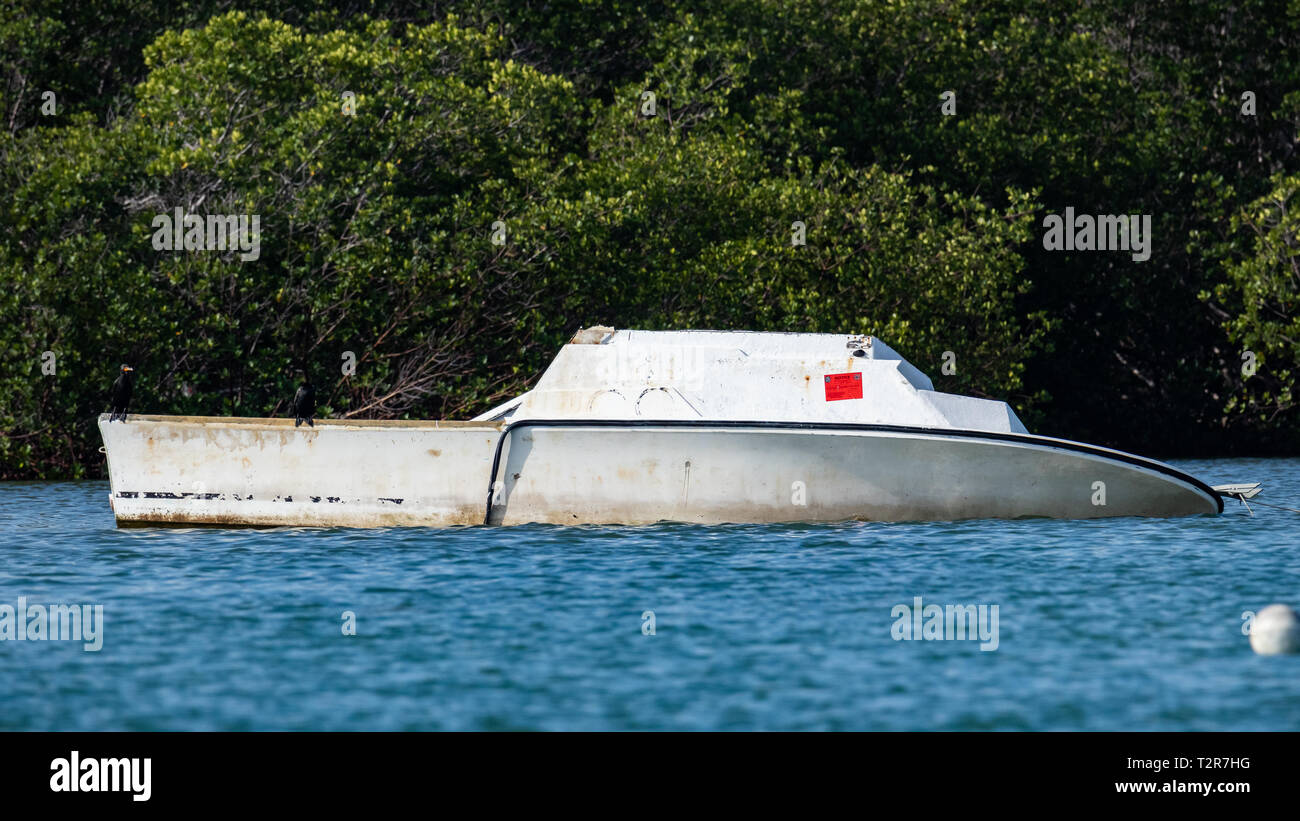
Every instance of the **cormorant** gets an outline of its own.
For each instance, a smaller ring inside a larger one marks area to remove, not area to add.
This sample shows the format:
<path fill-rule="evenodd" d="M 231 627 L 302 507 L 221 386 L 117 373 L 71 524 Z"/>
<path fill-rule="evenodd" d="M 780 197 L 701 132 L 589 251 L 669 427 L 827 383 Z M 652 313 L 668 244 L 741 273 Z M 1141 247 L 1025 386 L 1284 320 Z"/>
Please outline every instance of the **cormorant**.
<path fill-rule="evenodd" d="M 122 363 L 119 375 L 113 384 L 111 392 L 111 402 L 110 423 L 116 419 L 125 422 L 132 392 L 131 374 L 134 368 Z"/>
<path fill-rule="evenodd" d="M 314 387 L 304 374 L 302 385 L 298 389 L 291 404 L 295 417 L 295 427 L 299 427 L 304 421 L 310 426 L 314 427 L 313 417 L 316 409 L 316 404 Z"/>

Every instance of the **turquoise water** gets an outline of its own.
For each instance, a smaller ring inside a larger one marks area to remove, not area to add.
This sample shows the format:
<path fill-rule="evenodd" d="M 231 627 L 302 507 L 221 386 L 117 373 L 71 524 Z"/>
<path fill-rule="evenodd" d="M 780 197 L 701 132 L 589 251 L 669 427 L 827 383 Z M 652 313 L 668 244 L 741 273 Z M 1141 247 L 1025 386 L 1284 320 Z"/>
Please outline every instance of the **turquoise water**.
<path fill-rule="evenodd" d="M 1300 607 L 1300 515 L 1230 503 L 1223 516 L 1173 520 L 1045 521 L 779 526 L 527 527 L 443 530 L 118 530 L 113 526 L 105 482 L 0 484 L 0 604 L 102 604 L 102 650 L 69 641 L 0 641 L 0 729 L 67 730 L 320 729 L 1037 729 L 1155 730 L 1300 729 L 1300 657 L 1257 657 L 1242 632 L 1242 613 L 1278 601 Z M 928 605 L 998 605 L 997 650 L 982 651 L 978 640 L 894 640 L 895 608 L 919 597 Z M 1300 508 L 1300 460 L 1229 460 L 1175 463 L 1210 482 L 1265 481 L 1266 501 Z M 343 611 L 355 613 L 356 636 L 343 635 Z"/>

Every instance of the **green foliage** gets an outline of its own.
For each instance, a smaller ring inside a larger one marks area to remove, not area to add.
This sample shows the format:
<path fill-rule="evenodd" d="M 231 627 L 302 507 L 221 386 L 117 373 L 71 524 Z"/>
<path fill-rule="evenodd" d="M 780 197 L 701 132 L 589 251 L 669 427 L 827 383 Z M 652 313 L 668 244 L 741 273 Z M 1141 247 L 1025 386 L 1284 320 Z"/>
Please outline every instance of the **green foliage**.
<path fill-rule="evenodd" d="M 1300 175 L 1275 176 L 1272 191 L 1252 203 L 1233 219 L 1233 229 L 1248 231 L 1252 238 L 1249 255 L 1226 268 L 1227 280 L 1216 288 L 1215 295 L 1223 302 L 1238 305 L 1240 311 L 1226 322 L 1231 340 L 1254 356 L 1254 368 L 1242 374 L 1240 388 L 1228 401 L 1228 410 L 1244 414 L 1260 425 L 1275 425 L 1296 435 L 1297 379 L 1300 375 Z"/>
<path fill-rule="evenodd" d="M 1206 0 L 1187 8 L 1103 1 L 1070 8 L 1025 2 L 799 0 L 478 2 L 429 5 L 398 0 L 246 0 L 235 13 L 222 1 L 7 4 L 0 14 L 0 356 L 0 478 L 98 475 L 94 422 L 120 361 L 137 366 L 136 409 L 158 413 L 283 415 L 300 366 L 311 371 L 326 414 L 374 417 L 465 416 L 523 389 L 578 326 L 873 332 L 930 372 L 941 390 L 1007 398 L 1042 431 L 1150 452 L 1225 451 L 1228 439 L 1259 452 L 1295 447 L 1294 378 L 1299 366 L 1292 197 L 1300 169 L 1294 147 L 1300 116 L 1300 6 L 1280 0 Z M 1152 213 L 1156 232 L 1153 257 L 1043 251 L 1041 218 L 1071 205 L 1082 213 Z M 185 213 L 259 215 L 261 256 L 154 250 L 155 215 Z M 1260 355 L 1259 374 L 1243 382 L 1238 354 L 1244 345 Z M 39 113 L 43 89 L 59 94 L 56 116 Z M 955 91 L 957 116 L 942 116 L 940 94 Z M 944 351 L 957 354 L 957 375 L 939 374 Z M 1242 91 L 1256 94 L 1258 114 L 1240 113 Z M 42 351 L 56 353 L 57 374 L 41 374 Z M 656 117 L 640 116 L 645 91 L 656 95 Z M 355 376 L 340 373 L 345 350 L 358 358 Z M 805 224 L 807 245 L 791 244 L 793 222 Z M 355 117 L 342 114 L 343 92 L 355 93 Z M 503 246 L 490 241 L 496 221 L 507 227 Z"/>

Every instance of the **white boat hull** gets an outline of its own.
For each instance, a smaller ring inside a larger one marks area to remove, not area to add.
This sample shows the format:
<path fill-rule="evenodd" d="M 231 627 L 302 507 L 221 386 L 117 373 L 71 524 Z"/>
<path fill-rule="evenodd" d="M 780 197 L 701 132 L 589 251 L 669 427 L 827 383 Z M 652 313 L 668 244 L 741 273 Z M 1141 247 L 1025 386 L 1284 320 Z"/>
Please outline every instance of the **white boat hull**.
<path fill-rule="evenodd" d="M 826 423 L 581 420 L 524 420 L 511 424 L 488 422 L 351 422 L 318 420 L 315 427 L 294 428 L 291 420 L 132 416 L 126 423 L 99 420 L 108 458 L 113 510 L 120 525 L 381 526 L 442 526 L 476 524 L 637 524 L 655 522 L 915 521 L 1028 517 L 1077 518 L 1214 514 L 1223 510 L 1219 496 L 1201 482 L 1159 462 L 1081 444 L 1023 434 Z"/>

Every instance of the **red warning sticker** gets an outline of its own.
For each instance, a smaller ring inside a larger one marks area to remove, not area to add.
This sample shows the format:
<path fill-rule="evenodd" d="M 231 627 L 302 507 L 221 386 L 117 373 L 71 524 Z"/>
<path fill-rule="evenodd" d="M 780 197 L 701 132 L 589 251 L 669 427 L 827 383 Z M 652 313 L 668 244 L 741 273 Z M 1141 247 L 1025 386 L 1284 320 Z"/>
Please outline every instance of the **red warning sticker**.
<path fill-rule="evenodd" d="M 855 373 L 830 374 L 824 376 L 825 396 L 826 401 L 832 401 L 863 398 L 862 380 L 860 371 Z"/>

